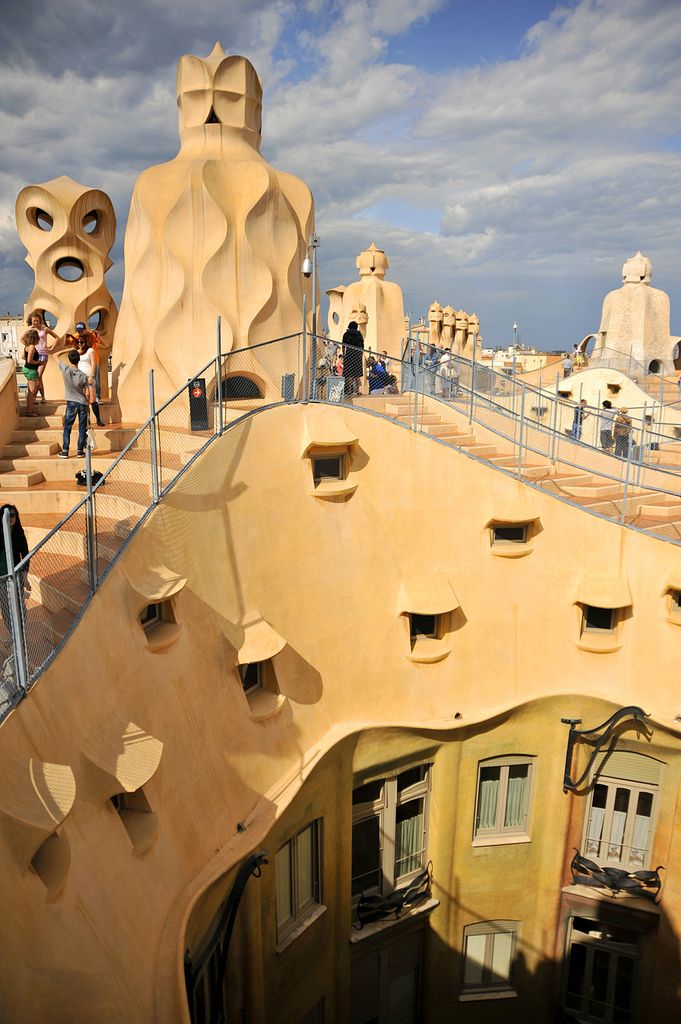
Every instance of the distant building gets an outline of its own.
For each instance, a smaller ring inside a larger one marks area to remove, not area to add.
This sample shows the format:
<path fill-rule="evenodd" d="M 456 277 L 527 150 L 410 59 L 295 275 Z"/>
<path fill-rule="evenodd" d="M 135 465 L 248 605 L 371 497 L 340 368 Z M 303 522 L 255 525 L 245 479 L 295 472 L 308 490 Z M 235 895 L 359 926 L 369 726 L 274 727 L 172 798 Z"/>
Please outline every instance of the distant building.
<path fill-rule="evenodd" d="M 548 353 L 540 352 L 533 348 L 526 348 L 520 345 L 516 346 L 511 345 L 506 348 L 497 350 L 487 348 L 483 349 L 480 360 L 483 364 L 496 371 L 510 373 L 525 373 L 542 368 L 547 364 Z"/>
<path fill-rule="evenodd" d="M 25 329 L 25 323 L 22 316 L 9 314 L 0 318 L 0 357 L 11 357 L 19 362 L 20 340 L 21 335 Z"/>

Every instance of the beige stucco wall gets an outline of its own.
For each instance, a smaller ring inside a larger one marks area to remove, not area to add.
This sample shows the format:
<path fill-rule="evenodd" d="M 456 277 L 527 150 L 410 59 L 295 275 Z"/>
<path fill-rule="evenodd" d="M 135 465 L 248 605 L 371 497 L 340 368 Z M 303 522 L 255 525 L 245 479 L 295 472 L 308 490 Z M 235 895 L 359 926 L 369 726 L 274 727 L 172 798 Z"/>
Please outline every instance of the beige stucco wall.
<path fill-rule="evenodd" d="M 0 868 L 4 882 L 2 1004 L 8 1021 L 155 1021 L 185 1020 L 182 970 L 185 930 L 194 904 L 206 889 L 265 840 L 273 850 L 285 830 L 270 832 L 322 758 L 347 736 L 375 727 L 466 729 L 535 698 L 571 694 L 558 702 L 564 715 L 580 714 L 584 694 L 620 705 L 637 702 L 676 735 L 681 627 L 667 620 L 666 582 L 681 571 L 680 549 L 627 530 L 533 491 L 541 526 L 528 556 L 512 559 L 494 556 L 486 526 L 495 510 L 525 503 L 528 487 L 445 446 L 360 411 L 291 406 L 256 414 L 215 442 L 164 499 L 113 570 L 62 653 L 0 730 L 0 779 L 31 757 L 72 767 L 76 784 L 75 804 L 60 830 L 70 844 L 71 862 L 62 890 L 49 902 L 35 873 L 19 863 L 6 815 L 0 816 Z M 160 765 L 144 789 L 159 827 L 151 848 L 137 857 L 108 798 L 112 789 L 82 750 L 122 720 L 135 723 L 164 744 Z M 403 582 L 448 576 L 460 605 L 448 640 L 452 653 L 434 665 L 411 662 L 406 619 L 398 613 Z M 586 571 L 627 577 L 632 595 L 631 615 L 621 624 L 621 649 L 606 655 L 579 649 L 576 592 Z M 245 625 L 262 616 L 287 643 L 274 662 L 284 705 L 267 720 L 254 719 L 235 670 Z M 340 427 L 360 439 L 349 469 L 358 489 L 345 501 L 314 498 L 310 462 L 301 455 L 311 436 L 320 445 Z M 139 590 L 156 567 L 188 580 L 173 600 L 179 629 L 172 647 L 151 654 L 136 617 L 147 600 Z M 344 820 L 321 776 L 310 802 L 322 801 L 324 814 Z M 458 918 L 437 932 L 450 937 L 461 926 Z M 678 902 L 668 908 L 677 932 Z M 553 879 L 557 854 L 547 861 Z M 342 926 L 329 914 L 330 931 Z"/>
<path fill-rule="evenodd" d="M 0 359 L 0 448 L 9 442 L 13 432 L 17 426 L 19 412 L 18 395 L 16 381 L 16 368 L 13 358 Z"/>

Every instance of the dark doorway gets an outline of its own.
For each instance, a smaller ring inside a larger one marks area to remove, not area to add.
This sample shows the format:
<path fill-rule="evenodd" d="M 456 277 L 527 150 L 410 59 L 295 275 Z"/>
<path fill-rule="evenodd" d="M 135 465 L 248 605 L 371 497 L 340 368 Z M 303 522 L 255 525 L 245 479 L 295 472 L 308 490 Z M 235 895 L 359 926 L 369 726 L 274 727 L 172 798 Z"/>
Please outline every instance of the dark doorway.
<path fill-rule="evenodd" d="M 655 359 L 650 362 L 648 368 L 648 372 L 652 374 L 659 374 L 661 369 L 661 365 L 659 360 Z"/>

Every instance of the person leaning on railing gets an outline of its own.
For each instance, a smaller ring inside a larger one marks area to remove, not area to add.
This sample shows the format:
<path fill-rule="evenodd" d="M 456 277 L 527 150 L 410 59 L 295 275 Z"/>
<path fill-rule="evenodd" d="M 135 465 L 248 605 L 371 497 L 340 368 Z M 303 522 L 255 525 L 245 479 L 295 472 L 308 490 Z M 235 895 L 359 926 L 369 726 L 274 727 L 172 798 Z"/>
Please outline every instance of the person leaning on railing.
<path fill-rule="evenodd" d="M 622 458 L 628 458 L 630 437 L 633 426 L 632 419 L 627 415 L 628 411 L 628 407 L 622 407 L 616 417 L 613 426 L 613 432 L 615 444 L 615 455 Z"/>
<path fill-rule="evenodd" d="M 15 505 L 5 504 L 0 507 L 0 525 L 4 520 L 5 511 L 9 509 L 9 518 L 13 563 L 12 568 L 17 565 L 28 555 L 29 551 L 26 535 L 22 526 L 18 510 Z M 0 584 L 0 609 L 5 626 L 11 634 L 10 598 L 7 582 L 3 580 Z M 30 563 L 26 563 L 19 574 L 19 587 L 23 614 L 25 620 L 25 605 L 26 595 L 30 590 L 27 577 Z M 0 578 L 7 576 L 9 572 L 4 541 L 4 530 L 0 547 Z"/>

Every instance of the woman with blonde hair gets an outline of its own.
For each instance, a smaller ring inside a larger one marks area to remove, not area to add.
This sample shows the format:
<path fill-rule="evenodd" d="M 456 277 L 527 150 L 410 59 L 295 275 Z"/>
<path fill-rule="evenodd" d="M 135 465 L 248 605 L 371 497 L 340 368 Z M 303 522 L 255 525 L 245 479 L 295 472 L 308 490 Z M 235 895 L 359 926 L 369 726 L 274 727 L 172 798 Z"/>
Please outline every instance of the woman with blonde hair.
<path fill-rule="evenodd" d="M 58 335 L 48 326 L 44 318 L 44 313 L 40 310 L 34 310 L 26 321 L 28 329 L 22 337 L 22 341 L 25 345 L 29 331 L 34 330 L 38 332 L 38 341 L 36 345 L 36 352 L 38 359 L 38 383 L 36 395 L 42 397 L 42 401 L 45 401 L 45 396 L 43 378 L 49 355 L 47 340 L 48 334 L 56 340 L 60 340 Z"/>

